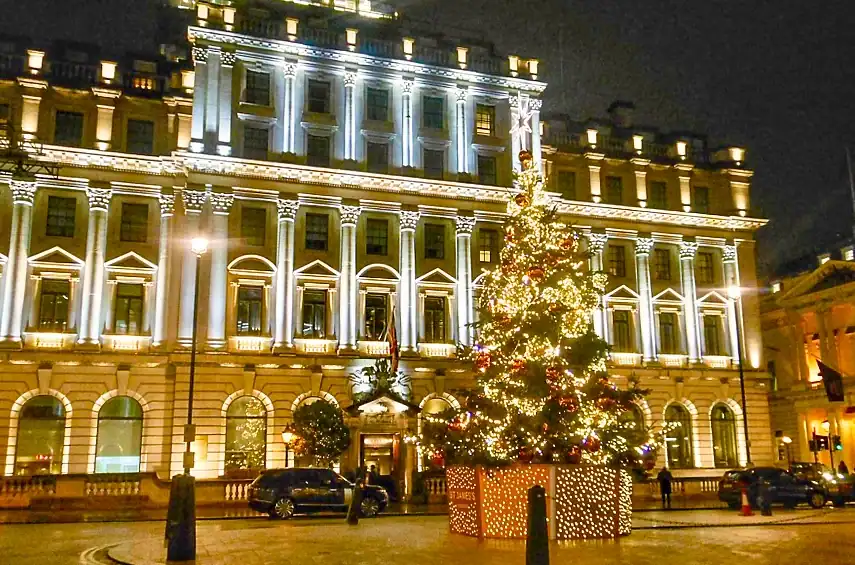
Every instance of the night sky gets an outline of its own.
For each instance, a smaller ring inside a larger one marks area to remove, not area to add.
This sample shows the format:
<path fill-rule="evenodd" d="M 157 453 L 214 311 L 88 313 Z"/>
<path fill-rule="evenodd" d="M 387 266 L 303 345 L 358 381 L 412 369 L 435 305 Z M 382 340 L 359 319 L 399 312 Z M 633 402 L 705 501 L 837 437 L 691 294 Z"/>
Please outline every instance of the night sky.
<path fill-rule="evenodd" d="M 847 144 L 855 150 L 855 3 L 844 0 L 824 2 L 708 0 L 400 0 L 394 3 L 407 15 L 435 22 L 435 27 L 460 26 L 491 38 L 502 52 L 512 52 L 542 60 L 542 78 L 550 83 L 543 112 L 565 112 L 578 119 L 603 115 L 610 101 L 622 98 L 636 103 L 636 123 L 709 134 L 712 143 L 732 143 L 747 146 L 749 165 L 756 170 L 752 195 L 755 212 L 772 220 L 760 233 L 760 265 L 772 271 L 781 263 L 852 233 L 853 220 L 844 149 Z M 155 0 L 131 2 L 124 0 L 28 0 L 24 2 L 0 0 L 5 6 L 0 32 L 34 37 L 96 41 L 136 51 L 153 50 Z"/>

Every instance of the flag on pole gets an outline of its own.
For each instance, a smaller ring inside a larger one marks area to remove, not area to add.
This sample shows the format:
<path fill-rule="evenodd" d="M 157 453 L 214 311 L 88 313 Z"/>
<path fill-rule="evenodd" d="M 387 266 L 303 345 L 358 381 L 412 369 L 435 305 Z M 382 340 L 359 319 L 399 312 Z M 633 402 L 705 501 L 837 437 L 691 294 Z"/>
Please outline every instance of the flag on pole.
<path fill-rule="evenodd" d="M 399 362 L 399 346 L 397 338 L 395 318 L 394 310 L 392 310 L 390 314 L 390 319 L 388 323 L 387 338 L 389 343 L 389 347 L 391 360 L 391 375 L 395 375 L 397 373 Z"/>
<path fill-rule="evenodd" d="M 817 359 L 817 363 L 826 391 L 827 397 L 830 402 L 845 402 L 841 373 L 830 367 Z"/>

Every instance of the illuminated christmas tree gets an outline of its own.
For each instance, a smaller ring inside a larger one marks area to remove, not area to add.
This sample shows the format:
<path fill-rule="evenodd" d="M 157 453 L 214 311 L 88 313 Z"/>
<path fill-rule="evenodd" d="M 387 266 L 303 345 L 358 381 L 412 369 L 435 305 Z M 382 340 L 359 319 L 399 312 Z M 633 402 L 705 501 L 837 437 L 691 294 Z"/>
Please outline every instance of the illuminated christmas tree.
<path fill-rule="evenodd" d="M 543 190 L 543 182 L 527 151 L 519 154 L 523 169 L 517 179 L 517 193 L 510 201 L 500 266 L 485 276 L 479 300 L 478 345 L 461 353 L 475 364 L 477 384 L 460 411 L 436 416 L 426 415 L 419 447 L 429 456 L 443 455 L 445 463 L 571 462 L 632 464 L 652 449 L 653 441 L 646 429 L 641 435 L 634 425 L 619 418 L 643 393 L 632 380 L 625 389 L 618 388 L 607 375 L 607 344 L 593 332 L 591 315 L 605 289 L 606 275 L 588 270 L 588 253 L 581 248 L 580 234 L 558 218 Z"/>

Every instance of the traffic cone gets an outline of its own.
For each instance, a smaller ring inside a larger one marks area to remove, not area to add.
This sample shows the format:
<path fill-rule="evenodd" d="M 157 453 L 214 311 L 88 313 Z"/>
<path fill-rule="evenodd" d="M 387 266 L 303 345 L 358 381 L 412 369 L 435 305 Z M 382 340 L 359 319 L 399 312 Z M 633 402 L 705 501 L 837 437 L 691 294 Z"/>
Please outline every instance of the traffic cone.
<path fill-rule="evenodd" d="M 741 516 L 752 516 L 753 512 L 748 498 L 747 489 L 743 488 L 741 494 L 741 503 L 742 501 L 741 509 Z"/>

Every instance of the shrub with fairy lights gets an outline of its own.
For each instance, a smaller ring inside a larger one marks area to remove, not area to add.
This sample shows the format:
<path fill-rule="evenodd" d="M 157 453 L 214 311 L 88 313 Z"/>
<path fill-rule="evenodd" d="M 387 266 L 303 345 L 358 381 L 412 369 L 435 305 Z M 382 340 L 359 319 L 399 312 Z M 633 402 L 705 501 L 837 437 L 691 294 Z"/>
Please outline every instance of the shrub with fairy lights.
<path fill-rule="evenodd" d="M 517 194 L 510 200 L 500 265 L 485 276 L 479 300 L 478 344 L 460 354 L 474 364 L 478 386 L 468 395 L 461 410 L 438 415 L 422 415 L 429 425 L 423 426 L 420 447 L 424 454 L 443 457 L 445 464 L 505 464 L 515 462 L 558 462 L 632 465 L 648 452 L 655 443 L 647 430 L 640 434 L 633 423 L 619 417 L 644 393 L 632 379 L 621 389 L 607 375 L 607 344 L 594 333 L 591 319 L 607 283 L 605 274 L 587 269 L 588 252 L 582 249 L 579 232 L 559 219 L 543 189 L 543 182 L 527 151 L 520 154 L 523 169 L 517 178 Z"/>
<path fill-rule="evenodd" d="M 304 404 L 296 409 L 293 415 L 295 439 L 294 449 L 298 456 L 311 458 L 314 465 L 325 466 L 339 457 L 350 445 L 351 440 L 349 429 L 345 423 L 342 411 L 338 406 L 324 400 L 318 400 L 309 404 Z"/>

